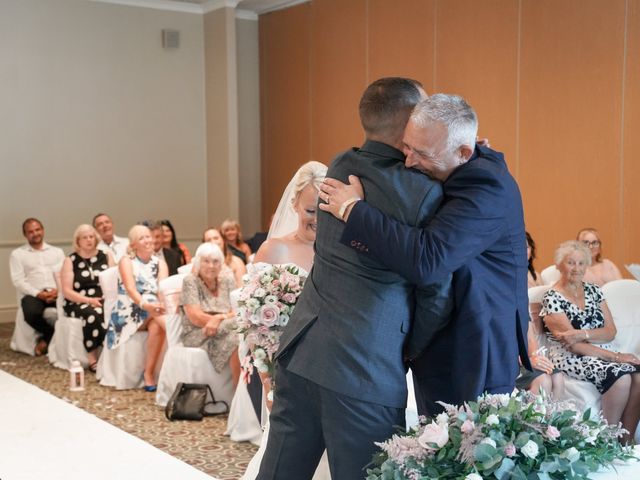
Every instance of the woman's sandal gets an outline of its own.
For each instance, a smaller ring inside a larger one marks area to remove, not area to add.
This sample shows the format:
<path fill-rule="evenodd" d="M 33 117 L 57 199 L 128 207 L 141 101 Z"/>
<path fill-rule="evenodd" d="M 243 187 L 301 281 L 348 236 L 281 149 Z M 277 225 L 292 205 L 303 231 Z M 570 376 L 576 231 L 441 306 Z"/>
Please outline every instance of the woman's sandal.
<path fill-rule="evenodd" d="M 91 371 L 92 373 L 96 373 L 97 371 L 97 361 L 95 361 L 90 364 L 89 363 L 88 370 Z"/>

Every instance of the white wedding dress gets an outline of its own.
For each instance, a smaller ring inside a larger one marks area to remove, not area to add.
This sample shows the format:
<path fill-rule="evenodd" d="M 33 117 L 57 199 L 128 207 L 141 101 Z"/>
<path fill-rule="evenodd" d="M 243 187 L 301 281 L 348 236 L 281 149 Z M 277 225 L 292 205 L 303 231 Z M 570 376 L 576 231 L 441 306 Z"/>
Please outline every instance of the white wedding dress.
<path fill-rule="evenodd" d="M 263 434 L 259 449 L 250 462 L 244 474 L 241 478 L 243 480 L 253 480 L 257 477 L 262 459 L 266 450 L 270 424 L 268 418 L 269 412 L 266 406 L 266 401 L 264 392 L 263 390 L 262 403 L 262 416 L 264 423 Z M 331 480 L 327 455 L 325 450 L 312 480 Z M 250 395 L 245 387 L 243 390 L 238 390 L 235 395 L 246 395 L 247 399 Z M 249 265 L 249 275 L 253 269 L 259 271 L 260 264 Z M 295 265 L 299 270 L 301 275 L 308 276 L 306 270 L 299 266 Z"/>

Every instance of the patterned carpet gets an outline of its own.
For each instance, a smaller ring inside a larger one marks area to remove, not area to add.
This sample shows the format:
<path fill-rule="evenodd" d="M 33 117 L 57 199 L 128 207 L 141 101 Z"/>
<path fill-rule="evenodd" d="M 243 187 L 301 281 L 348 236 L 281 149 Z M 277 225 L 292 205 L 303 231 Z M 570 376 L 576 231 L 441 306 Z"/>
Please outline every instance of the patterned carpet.
<path fill-rule="evenodd" d="M 221 480 L 240 478 L 257 448 L 248 442 L 240 443 L 233 442 L 223 435 L 226 425 L 227 415 L 204 418 L 202 422 L 168 421 L 164 416 L 164 410 L 154 404 L 154 395 L 140 390 L 119 391 L 101 386 L 96 382 L 94 374 L 86 373 L 85 392 L 69 392 L 68 387 L 68 372 L 51 366 L 45 357 L 34 357 L 10 351 L 9 344 L 14 324 L 0 324 L 0 369 L 5 371 L 61 398 L 172 455 L 202 471 Z"/>

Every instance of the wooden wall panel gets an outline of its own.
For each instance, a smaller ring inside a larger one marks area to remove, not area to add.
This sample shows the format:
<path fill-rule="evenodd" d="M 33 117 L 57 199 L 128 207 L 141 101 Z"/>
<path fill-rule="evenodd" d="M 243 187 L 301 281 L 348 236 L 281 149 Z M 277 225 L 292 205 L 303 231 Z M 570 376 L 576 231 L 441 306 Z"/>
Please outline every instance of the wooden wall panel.
<path fill-rule="evenodd" d="M 481 7 L 476 0 L 449 0 L 437 2 L 437 24 L 435 86 L 434 91 L 460 94 L 473 106 L 479 116 L 479 135 L 490 139 L 492 147 L 504 153 L 511 172 L 517 177 L 518 173 L 516 144 L 517 136 L 517 80 L 518 2 L 513 0 L 494 0 L 482 2 Z"/>
<path fill-rule="evenodd" d="M 310 3 L 297 6 L 260 16 L 261 107 L 262 181 L 262 210 L 263 226 L 268 227 L 270 217 L 275 210 L 284 189 L 292 176 L 302 163 L 306 162 L 310 156 L 310 80 L 309 67 L 310 45 Z"/>
<path fill-rule="evenodd" d="M 640 0 L 630 0 L 627 18 L 627 44 L 625 89 L 624 100 L 624 133 L 622 170 L 623 178 L 623 205 L 621 219 L 624 256 L 619 265 L 622 269 L 622 263 L 640 263 L 640 160 L 640 117 Z"/>
<path fill-rule="evenodd" d="M 428 92 L 433 91 L 435 11 L 435 0 L 404 0 L 399 3 L 386 0 L 368 0 L 367 25 L 368 46 L 367 50 L 368 68 L 367 84 L 381 77 L 394 76 L 408 77 L 420 81 Z"/>
<path fill-rule="evenodd" d="M 527 226 L 540 246 L 541 258 L 537 267 L 542 268 L 551 262 L 554 249 L 561 241 L 573 238 L 580 228 L 591 225 L 601 230 L 607 255 L 620 263 L 621 251 L 618 230 L 620 178 L 619 174 L 621 114 L 621 79 L 623 54 L 624 0 L 522 0 L 520 114 L 520 185 L 524 196 Z"/>
<path fill-rule="evenodd" d="M 366 84 L 365 28 L 366 0 L 313 0 L 312 5 L 311 102 L 312 106 L 311 123 L 312 158 L 328 165 L 337 153 L 353 146 L 361 144 L 364 137 L 358 117 L 358 102 Z M 300 163 L 310 159 L 301 157 Z"/>

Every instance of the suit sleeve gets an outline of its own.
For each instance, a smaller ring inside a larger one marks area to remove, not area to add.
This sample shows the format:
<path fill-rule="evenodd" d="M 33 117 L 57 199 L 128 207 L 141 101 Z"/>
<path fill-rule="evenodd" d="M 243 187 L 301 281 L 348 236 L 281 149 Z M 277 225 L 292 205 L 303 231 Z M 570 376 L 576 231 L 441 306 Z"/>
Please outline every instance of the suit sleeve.
<path fill-rule="evenodd" d="M 503 224 L 508 201 L 505 189 L 499 178 L 491 170 L 470 166 L 445 184 L 446 197 L 440 209 L 425 228 L 413 227 L 396 221 L 365 202 L 358 202 L 352 210 L 341 238 L 342 243 L 376 259 L 391 270 L 397 272 L 411 282 L 420 285 L 429 284 L 442 279 L 481 253 L 499 237 Z"/>
<path fill-rule="evenodd" d="M 416 288 L 415 297 L 415 310 L 410 333 L 406 343 L 404 353 L 405 359 L 410 362 L 421 355 L 438 333 L 449 321 L 452 308 L 451 273 L 442 279 L 428 285 Z M 442 198 L 442 189 L 440 183 L 435 183 L 423 200 L 420 210 L 420 218 L 416 219 L 416 225 L 423 227 L 427 225 L 429 220 L 434 216 Z"/>

